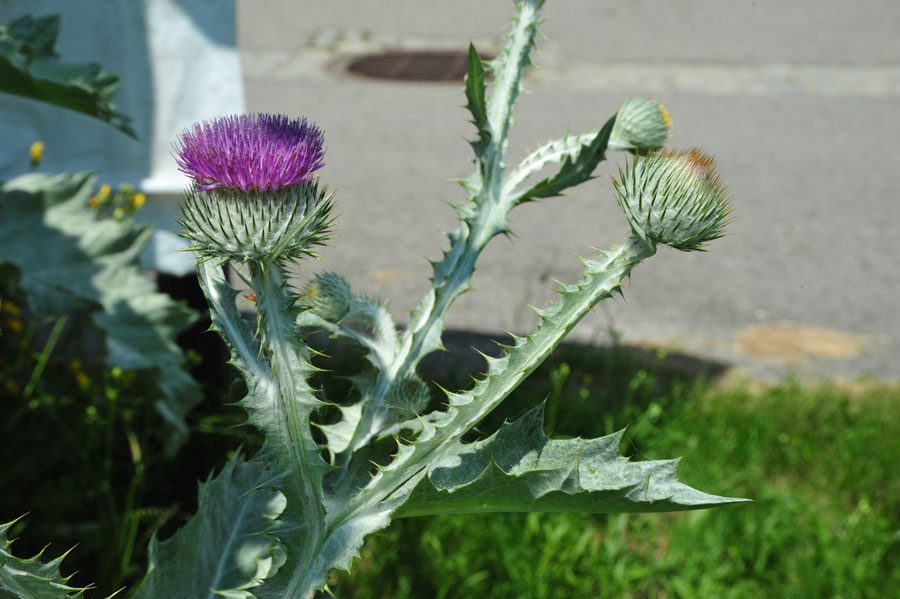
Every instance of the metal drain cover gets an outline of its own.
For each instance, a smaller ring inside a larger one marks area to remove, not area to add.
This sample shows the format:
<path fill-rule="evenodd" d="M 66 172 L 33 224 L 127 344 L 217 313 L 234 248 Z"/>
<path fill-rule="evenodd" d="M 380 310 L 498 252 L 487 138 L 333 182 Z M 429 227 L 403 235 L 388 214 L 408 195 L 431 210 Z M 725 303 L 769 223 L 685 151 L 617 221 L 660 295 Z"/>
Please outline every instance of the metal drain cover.
<path fill-rule="evenodd" d="M 354 75 L 377 79 L 424 82 L 461 82 L 467 71 L 468 55 L 465 51 L 411 50 L 409 51 L 391 51 L 361 55 L 352 59 L 346 63 L 345 70 Z M 488 60 L 494 57 L 481 55 L 483 60 Z"/>

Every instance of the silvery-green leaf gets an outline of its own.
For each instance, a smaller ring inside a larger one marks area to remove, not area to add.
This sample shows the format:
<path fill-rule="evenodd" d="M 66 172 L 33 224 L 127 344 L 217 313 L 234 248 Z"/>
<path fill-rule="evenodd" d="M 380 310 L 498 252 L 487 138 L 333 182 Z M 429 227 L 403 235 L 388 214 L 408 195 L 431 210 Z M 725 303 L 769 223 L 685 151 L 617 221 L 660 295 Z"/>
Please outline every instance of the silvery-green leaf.
<path fill-rule="evenodd" d="M 217 599 L 222 597 L 247 599 L 255 597 L 252 590 L 277 570 L 284 560 L 282 549 L 269 535 L 275 527 L 274 521 L 284 508 L 284 496 L 270 488 L 272 484 L 260 463 L 245 463 L 238 454 L 216 476 L 199 485 L 198 511 L 185 526 L 168 539 L 160 542 L 154 537 L 150 544 L 148 572 L 134 596 L 138 599 L 158 599 L 164 597 L 171 599 Z"/>
<path fill-rule="evenodd" d="M 677 481 L 675 476 L 678 460 L 631 462 L 618 453 L 622 432 L 595 439 L 550 439 L 543 432 L 542 407 L 538 406 L 512 422 L 505 424 L 492 436 L 482 441 L 466 444 L 459 443 L 448 453 L 428 467 L 428 472 L 395 515 L 397 517 L 444 513 L 541 511 L 546 512 L 648 512 L 698 509 L 743 500 L 706 494 Z"/>

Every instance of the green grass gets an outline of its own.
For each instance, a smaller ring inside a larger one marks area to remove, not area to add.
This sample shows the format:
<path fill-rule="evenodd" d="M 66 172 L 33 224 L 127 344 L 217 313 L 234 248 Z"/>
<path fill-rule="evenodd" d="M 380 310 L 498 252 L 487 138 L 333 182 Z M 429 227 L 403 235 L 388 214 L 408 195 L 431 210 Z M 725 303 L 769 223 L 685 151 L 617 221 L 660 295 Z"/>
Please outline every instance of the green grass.
<path fill-rule="evenodd" d="M 713 384 L 664 371 L 665 362 L 653 360 L 645 367 L 620 352 L 579 351 L 562 352 L 513 401 L 508 416 L 545 397 L 558 434 L 600 435 L 628 425 L 623 451 L 637 460 L 683 456 L 681 480 L 708 492 L 753 498 L 754 503 L 688 513 L 635 515 L 526 514 L 445 516 L 394 521 L 389 529 L 370 538 L 352 572 L 333 576 L 338 598 L 526 598 L 620 597 L 639 598 L 900 597 L 900 417 L 900 388 L 874 385 L 808 386 L 789 381 L 774 387 L 750 389 L 738 384 Z M 485 429 L 499 425 L 496 418 Z"/>

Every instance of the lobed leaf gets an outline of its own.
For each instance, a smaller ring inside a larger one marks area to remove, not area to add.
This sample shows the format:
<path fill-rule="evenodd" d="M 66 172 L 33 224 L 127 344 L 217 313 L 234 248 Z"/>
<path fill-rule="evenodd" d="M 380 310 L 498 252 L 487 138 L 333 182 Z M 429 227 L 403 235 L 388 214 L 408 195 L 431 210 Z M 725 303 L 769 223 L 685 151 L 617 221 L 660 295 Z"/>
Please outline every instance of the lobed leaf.
<path fill-rule="evenodd" d="M 367 488 L 393 492 L 397 488 L 409 484 L 410 476 L 454 451 L 457 441 L 508 396 L 550 353 L 583 316 L 598 302 L 611 296 L 640 261 L 655 253 L 656 248 L 632 238 L 625 244 L 589 260 L 584 260 L 585 270 L 578 284 L 563 286 L 560 292 L 561 298 L 546 310 L 538 311 L 539 323 L 536 332 L 526 337 L 515 337 L 514 346 L 505 347 L 506 353 L 497 359 L 485 356 L 488 367 L 486 376 L 478 381 L 472 390 L 459 393 L 448 393 L 447 411 L 427 416 L 417 421 L 418 436 L 412 444 L 400 444 L 400 449 L 394 460 L 375 475 Z"/>
<path fill-rule="evenodd" d="M 640 512 L 673 511 L 704 508 L 743 500 L 706 494 L 677 481 L 675 476 L 678 460 L 631 462 L 618 453 L 622 432 L 595 439 L 552 440 L 543 433 L 543 406 L 537 406 L 511 423 L 507 423 L 488 439 L 468 444 L 458 442 L 446 455 L 428 467 L 428 475 L 419 482 L 406 502 L 394 515 L 398 517 L 450 513 L 483 512 Z"/>

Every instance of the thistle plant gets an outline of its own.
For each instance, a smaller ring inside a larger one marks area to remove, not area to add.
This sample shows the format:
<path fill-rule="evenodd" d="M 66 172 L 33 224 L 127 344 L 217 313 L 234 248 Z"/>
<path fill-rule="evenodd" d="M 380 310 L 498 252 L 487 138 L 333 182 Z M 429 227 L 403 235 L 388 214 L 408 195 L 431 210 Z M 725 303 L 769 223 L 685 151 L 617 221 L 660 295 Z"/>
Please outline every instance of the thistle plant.
<path fill-rule="evenodd" d="M 197 257 L 198 276 L 209 302 L 213 326 L 230 346 L 232 361 L 246 382 L 246 422 L 265 433 L 264 445 L 253 458 L 234 457 L 219 475 L 201 484 L 198 514 L 169 540 L 151 542 L 149 571 L 135 597 L 209 597 L 308 598 L 325 587 L 330 570 L 349 568 L 367 535 L 387 526 L 393 518 L 449 513 L 508 511 L 650 512 L 705 508 L 742 500 L 703 493 L 676 480 L 677 460 L 632 462 L 618 454 L 622 433 L 591 439 L 552 439 L 544 434 L 541 407 L 534 408 L 486 438 L 466 444 L 462 439 L 534 371 L 592 306 L 618 292 L 634 268 L 664 244 L 680 250 L 697 250 L 722 234 L 728 218 L 728 198 L 710 158 L 698 150 L 661 150 L 670 127 L 669 115 L 656 100 L 632 98 L 598 130 L 552 141 L 535 150 L 513 169 L 504 164 L 513 109 L 534 44 L 543 0 L 520 0 L 504 49 L 488 64 L 470 46 L 465 94 L 475 129 L 473 175 L 459 181 L 467 197 L 455 206 L 460 223 L 441 259 L 433 263 L 433 285 L 412 313 L 406 328 L 398 329 L 385 305 L 354 293 L 349 282 L 334 272 L 313 276 L 300 292 L 288 285 L 289 267 L 313 255 L 330 234 L 333 197 L 317 179 L 324 155 L 322 132 L 305 120 L 260 114 L 215 119 L 187 130 L 175 144 L 178 166 L 194 180 L 185 197 L 181 223 Z M 526 201 L 555 196 L 589 179 L 610 148 L 633 152 L 613 184 L 632 231 L 623 243 L 584 259 L 581 279 L 560 286 L 558 301 L 539 311 L 536 331 L 524 337 L 513 336 L 500 357 L 486 357 L 486 371 L 469 390 L 447 390 L 435 398 L 417 368 L 425 356 L 440 349 L 444 316 L 469 285 L 479 254 L 496 235 L 509 232 L 509 211 Z M 310 383 L 320 373 L 302 333 L 313 328 L 355 343 L 366 358 L 366 367 L 351 380 L 356 392 L 350 402 L 329 397 Z M 248 323 L 235 306 L 238 291 L 228 282 L 223 266 L 231 264 L 241 273 L 256 300 L 256 321 Z"/>

